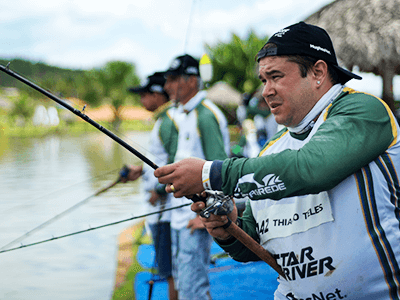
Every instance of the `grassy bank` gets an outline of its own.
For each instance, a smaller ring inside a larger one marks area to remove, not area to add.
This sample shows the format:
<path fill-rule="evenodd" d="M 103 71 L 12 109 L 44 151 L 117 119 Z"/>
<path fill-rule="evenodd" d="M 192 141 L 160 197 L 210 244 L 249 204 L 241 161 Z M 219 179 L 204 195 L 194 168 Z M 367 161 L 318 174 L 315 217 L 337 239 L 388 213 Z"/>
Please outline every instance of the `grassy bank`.
<path fill-rule="evenodd" d="M 17 137 L 21 138 L 28 137 L 42 137 L 50 135 L 79 135 L 85 133 L 99 131 L 95 127 L 86 122 L 80 121 L 68 123 L 62 121 L 58 126 L 33 126 L 31 123 L 24 126 L 11 126 L 5 122 L 0 123 L 0 130 L 3 134 L 0 136 L 9 137 Z M 129 131 L 146 131 L 151 130 L 154 124 L 153 122 L 138 120 L 131 120 L 122 122 L 118 132 Z M 113 129 L 112 124 L 108 122 L 101 122 L 101 126 L 115 133 Z"/>
<path fill-rule="evenodd" d="M 31 124 L 28 124 L 24 126 L 11 126 L 6 122 L 0 122 L 0 137 L 8 137 L 12 138 L 17 137 L 21 138 L 28 137 L 42 137 L 50 135 L 68 135 L 77 136 L 89 132 L 95 132 L 99 130 L 87 122 L 79 121 L 71 123 L 67 123 L 62 120 L 58 126 L 35 126 Z M 134 120 L 124 120 L 117 131 L 113 130 L 112 124 L 109 122 L 101 122 L 100 125 L 113 132 L 118 136 L 118 132 L 131 131 L 150 131 L 153 127 L 154 123 L 152 121 Z M 237 141 L 239 133 L 234 125 L 229 127 L 231 137 L 231 141 Z"/>

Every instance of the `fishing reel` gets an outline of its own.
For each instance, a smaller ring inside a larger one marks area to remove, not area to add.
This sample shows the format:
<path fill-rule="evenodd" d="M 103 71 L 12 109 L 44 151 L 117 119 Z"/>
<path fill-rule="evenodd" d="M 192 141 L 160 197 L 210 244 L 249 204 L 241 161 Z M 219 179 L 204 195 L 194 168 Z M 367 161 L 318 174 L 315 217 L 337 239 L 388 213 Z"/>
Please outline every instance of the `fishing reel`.
<path fill-rule="evenodd" d="M 206 191 L 207 195 L 206 206 L 207 207 L 200 212 L 200 216 L 204 217 L 205 218 L 209 218 L 211 214 L 218 215 L 227 215 L 232 212 L 234 208 L 234 204 L 231 198 L 231 196 L 227 196 L 222 193 L 223 192 L 217 191 Z"/>

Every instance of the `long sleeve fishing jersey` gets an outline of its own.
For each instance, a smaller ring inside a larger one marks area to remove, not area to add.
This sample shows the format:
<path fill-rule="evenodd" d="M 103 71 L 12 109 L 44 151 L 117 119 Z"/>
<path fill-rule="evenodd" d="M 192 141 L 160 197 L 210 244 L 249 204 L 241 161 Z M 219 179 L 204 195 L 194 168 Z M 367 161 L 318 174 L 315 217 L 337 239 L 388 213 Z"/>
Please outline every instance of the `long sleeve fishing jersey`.
<path fill-rule="evenodd" d="M 175 158 L 175 162 L 179 161 L 185 158 L 194 157 L 210 160 L 227 158 L 230 145 L 229 140 L 229 134 L 227 121 L 224 115 L 220 109 L 206 97 L 207 93 L 204 91 L 200 91 L 184 105 L 178 106 L 172 117 L 178 129 L 178 142 Z M 195 218 L 196 214 L 188 206 L 171 211 L 171 228 L 179 230 L 186 227 L 189 221 Z M 185 197 L 179 198 L 172 197 L 172 206 L 178 206 L 193 202 Z"/>
<path fill-rule="evenodd" d="M 159 166 L 162 166 L 173 161 L 176 151 L 176 142 L 178 134 L 177 129 L 170 116 L 168 111 L 173 109 L 168 101 L 167 103 L 159 107 L 154 113 L 154 118 L 156 121 L 150 135 L 148 149 L 149 153 L 155 157 L 154 163 Z M 143 176 L 142 187 L 146 194 L 145 201 L 146 213 L 155 213 L 163 209 L 167 209 L 171 207 L 171 195 L 165 193 L 165 185 L 160 185 L 157 179 L 154 175 L 154 169 L 146 164 L 143 167 L 144 172 Z M 154 214 L 146 217 L 146 221 L 150 224 L 154 224 L 160 221 L 165 222 L 170 222 L 171 216 L 171 211 L 166 211 L 161 214 Z M 154 190 L 161 195 L 165 195 L 165 201 L 157 201 L 155 206 L 151 205 L 148 201 L 151 195 L 150 192 Z"/>
<path fill-rule="evenodd" d="M 400 299 L 400 252 L 399 207 L 400 185 L 398 174 L 400 167 L 400 150 L 398 138 L 398 125 L 391 111 L 384 102 L 372 96 L 346 88 L 320 115 L 311 131 L 301 135 L 295 135 L 286 130 L 280 131 L 265 145 L 258 158 L 240 159 L 230 159 L 212 164 L 210 181 L 212 189 L 220 189 L 226 194 L 248 196 L 249 200 L 240 223 L 243 229 L 273 255 L 285 273 L 287 280 L 278 277 L 279 285 L 275 293 L 275 299 L 331 299 Z M 235 239 L 219 243 L 237 261 L 260 260 L 251 252 Z"/>

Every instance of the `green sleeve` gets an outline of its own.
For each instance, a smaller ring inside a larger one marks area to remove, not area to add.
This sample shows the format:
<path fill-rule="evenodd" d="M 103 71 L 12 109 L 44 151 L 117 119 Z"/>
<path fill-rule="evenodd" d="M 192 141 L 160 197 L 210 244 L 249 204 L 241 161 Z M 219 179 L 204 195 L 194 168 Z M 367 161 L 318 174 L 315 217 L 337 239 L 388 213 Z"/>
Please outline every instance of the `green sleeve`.
<path fill-rule="evenodd" d="M 209 109 L 202 105 L 199 105 L 197 109 L 198 113 L 198 126 L 201 138 L 202 145 L 204 154 L 206 160 L 222 160 L 227 158 L 227 153 L 226 155 L 225 148 L 222 133 L 217 119 L 215 115 Z"/>
<path fill-rule="evenodd" d="M 262 260 L 239 241 L 235 239 L 230 243 L 227 244 L 226 242 L 215 239 L 216 243 L 235 260 L 240 262 L 257 261 Z M 243 216 L 239 218 L 241 221 L 241 228 L 251 236 L 255 241 L 259 243 L 259 239 L 258 235 L 256 231 L 256 223 L 253 217 L 252 210 L 249 201 L 247 201 L 245 211 L 243 212 Z"/>
<path fill-rule="evenodd" d="M 178 132 L 177 126 L 176 125 L 173 121 L 168 115 L 169 114 L 164 113 L 161 117 L 162 117 L 162 123 L 159 130 L 159 135 L 165 150 L 168 154 L 168 163 L 170 163 L 174 162 L 175 155 L 177 150 Z"/>
<path fill-rule="evenodd" d="M 254 180 L 261 184 L 268 174 L 281 181 L 280 188 L 268 191 L 268 195 L 256 194 L 257 188 L 256 184 L 247 182 L 239 185 L 239 192 L 243 195 L 247 194 L 252 199 L 263 199 L 267 198 L 276 200 L 286 197 L 317 193 L 331 189 L 343 180 L 373 160 L 386 151 L 396 137 L 393 130 L 395 123 L 391 122 L 392 115 L 389 116 L 388 110 L 376 97 L 358 93 L 352 95 L 347 94 L 335 100 L 329 110 L 325 121 L 309 141 L 300 150 L 285 150 L 279 153 L 267 155 L 258 158 L 238 159 L 228 159 L 224 161 L 222 168 L 222 189 L 225 194 L 233 194 L 239 178 L 245 175 L 254 173 Z"/>

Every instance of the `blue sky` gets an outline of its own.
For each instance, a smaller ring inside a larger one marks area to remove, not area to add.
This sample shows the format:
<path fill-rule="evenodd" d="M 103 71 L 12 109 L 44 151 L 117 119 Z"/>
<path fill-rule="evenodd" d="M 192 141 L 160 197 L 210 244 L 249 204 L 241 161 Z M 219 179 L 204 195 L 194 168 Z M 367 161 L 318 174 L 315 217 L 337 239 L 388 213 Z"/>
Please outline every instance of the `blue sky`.
<path fill-rule="evenodd" d="M 0 2 L 0 30 L 2 38 L 0 45 L 0 58 L 12 58 L 16 57 L 44 62 L 56 66 L 77 69 L 87 69 L 103 66 L 107 61 L 120 60 L 135 63 L 139 77 L 144 78 L 154 72 L 166 69 L 174 57 L 186 53 L 199 57 L 204 53 L 204 43 L 213 45 L 220 41 L 228 41 L 233 32 L 244 38 L 251 28 L 259 35 L 270 35 L 286 26 L 302 20 L 328 3 L 332 0 L 175 0 L 113 0 L 109 1 L 79 0 L 8 0 Z M 381 91 L 381 81 L 374 76 L 365 74 L 362 82 L 351 81 L 354 87 L 378 95 Z"/>

